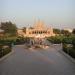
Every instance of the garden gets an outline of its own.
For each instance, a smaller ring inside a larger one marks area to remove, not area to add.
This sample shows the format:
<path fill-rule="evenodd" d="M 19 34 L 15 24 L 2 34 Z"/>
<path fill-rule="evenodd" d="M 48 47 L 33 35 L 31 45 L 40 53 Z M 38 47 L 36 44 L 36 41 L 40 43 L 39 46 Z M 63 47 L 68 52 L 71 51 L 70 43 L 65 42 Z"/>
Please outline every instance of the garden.
<path fill-rule="evenodd" d="M 17 45 L 24 44 L 28 42 L 29 38 L 27 37 L 23 38 L 25 37 L 16 36 L 15 37 L 11 37 L 5 38 L 7 37 L 1 38 L 0 39 L 0 58 L 12 51 L 12 47 L 13 45 Z"/>
<path fill-rule="evenodd" d="M 54 44 L 61 44 L 62 42 L 62 48 L 64 52 L 68 54 L 72 57 L 75 58 L 75 35 L 71 35 L 71 36 L 66 37 L 68 36 L 55 36 L 47 38 L 47 40 Z"/>

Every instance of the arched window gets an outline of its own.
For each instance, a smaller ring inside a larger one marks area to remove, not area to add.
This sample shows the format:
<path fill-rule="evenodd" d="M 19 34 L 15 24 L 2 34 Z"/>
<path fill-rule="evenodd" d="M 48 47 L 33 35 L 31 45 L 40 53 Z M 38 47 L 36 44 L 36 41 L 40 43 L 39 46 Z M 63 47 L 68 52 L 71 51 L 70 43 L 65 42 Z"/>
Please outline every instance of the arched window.
<path fill-rule="evenodd" d="M 35 32 L 38 34 L 38 31 Z"/>
<path fill-rule="evenodd" d="M 42 34 L 42 31 L 40 31 L 40 34 Z"/>
<path fill-rule="evenodd" d="M 36 30 L 35 33 L 36 35 Z"/>

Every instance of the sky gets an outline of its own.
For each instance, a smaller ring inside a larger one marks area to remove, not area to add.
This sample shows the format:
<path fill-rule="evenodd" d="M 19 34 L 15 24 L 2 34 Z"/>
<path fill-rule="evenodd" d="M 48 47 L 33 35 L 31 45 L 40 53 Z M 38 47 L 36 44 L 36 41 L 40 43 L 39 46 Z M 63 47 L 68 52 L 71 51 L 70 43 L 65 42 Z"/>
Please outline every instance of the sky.
<path fill-rule="evenodd" d="M 3 22 L 10 21 L 16 24 L 19 28 L 21 27 L 32 26 L 36 21 L 40 20 L 44 22 L 45 24 L 54 28 L 75 28 L 75 0 L 0 0 L 0 22 Z"/>

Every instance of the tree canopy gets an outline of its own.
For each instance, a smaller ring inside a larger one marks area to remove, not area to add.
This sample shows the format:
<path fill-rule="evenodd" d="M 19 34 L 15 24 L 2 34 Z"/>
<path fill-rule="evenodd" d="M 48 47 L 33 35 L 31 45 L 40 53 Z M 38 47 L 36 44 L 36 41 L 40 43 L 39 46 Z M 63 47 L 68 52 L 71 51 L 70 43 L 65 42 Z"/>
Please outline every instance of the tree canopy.
<path fill-rule="evenodd" d="M 66 35 L 64 36 L 69 36 L 71 33 L 67 30 L 61 30 L 61 34 Z"/>
<path fill-rule="evenodd" d="M 4 29 L 5 34 L 15 35 L 17 31 L 17 29 L 16 25 L 9 21 L 10 22 L 1 22 L 1 27 L 0 27 L 3 31 Z"/>
<path fill-rule="evenodd" d="M 60 34 L 60 29 L 53 29 L 53 32 L 56 34 Z"/>
<path fill-rule="evenodd" d="M 73 29 L 72 33 L 75 34 L 75 29 Z"/>

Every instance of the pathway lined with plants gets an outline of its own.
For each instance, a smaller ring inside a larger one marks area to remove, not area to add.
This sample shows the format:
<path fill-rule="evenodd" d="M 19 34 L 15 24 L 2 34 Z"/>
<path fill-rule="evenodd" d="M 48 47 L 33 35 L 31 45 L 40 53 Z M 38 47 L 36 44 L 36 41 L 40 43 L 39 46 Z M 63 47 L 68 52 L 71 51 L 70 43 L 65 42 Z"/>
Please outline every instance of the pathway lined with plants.
<path fill-rule="evenodd" d="M 13 47 L 14 53 L 4 60 L 3 59 L 0 63 L 0 75 L 75 75 L 75 63 L 73 63 L 63 55 L 60 53 L 58 49 L 59 49 L 59 46 L 55 46 L 51 45 L 49 48 L 43 49 L 34 49 L 36 50 L 32 49 L 25 49 L 25 46 L 23 45 L 17 45 L 19 46 L 15 46 L 14 49 Z"/>

